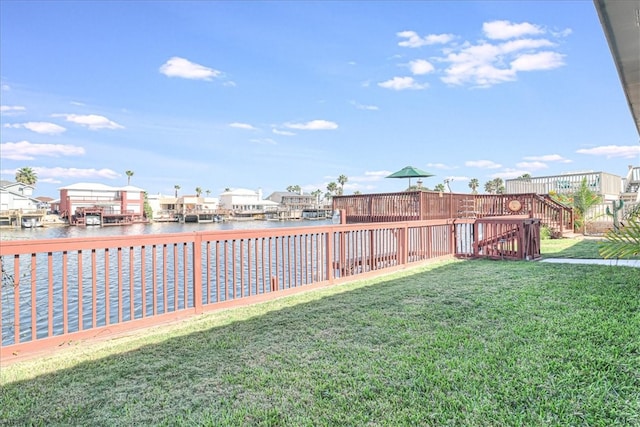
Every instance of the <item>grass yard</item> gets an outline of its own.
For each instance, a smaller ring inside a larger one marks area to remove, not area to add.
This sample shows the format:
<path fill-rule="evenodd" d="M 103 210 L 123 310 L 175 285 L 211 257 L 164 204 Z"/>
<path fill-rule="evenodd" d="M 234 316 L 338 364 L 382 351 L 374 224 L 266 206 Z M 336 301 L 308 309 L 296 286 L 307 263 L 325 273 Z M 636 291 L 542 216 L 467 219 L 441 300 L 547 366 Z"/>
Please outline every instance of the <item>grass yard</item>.
<path fill-rule="evenodd" d="M 579 237 L 574 239 L 557 239 L 543 240 L 541 244 L 541 251 L 544 258 L 566 258 L 589 259 L 601 259 L 598 249 L 600 244 L 603 240 L 599 239 L 588 239 Z"/>
<path fill-rule="evenodd" d="M 600 426 L 640 426 L 640 268 L 479 260 L 443 262 L 372 280 L 351 283 L 249 307 L 204 315 L 192 320 L 108 341 L 76 344 L 46 357 L 5 366 L 0 369 L 0 425 L 181 426 L 203 425 L 310 426 L 338 425 L 407 426 L 538 426 L 561 425 Z M 598 242 L 580 240 L 572 241 L 543 241 L 543 253 L 548 257 L 591 255 Z"/>

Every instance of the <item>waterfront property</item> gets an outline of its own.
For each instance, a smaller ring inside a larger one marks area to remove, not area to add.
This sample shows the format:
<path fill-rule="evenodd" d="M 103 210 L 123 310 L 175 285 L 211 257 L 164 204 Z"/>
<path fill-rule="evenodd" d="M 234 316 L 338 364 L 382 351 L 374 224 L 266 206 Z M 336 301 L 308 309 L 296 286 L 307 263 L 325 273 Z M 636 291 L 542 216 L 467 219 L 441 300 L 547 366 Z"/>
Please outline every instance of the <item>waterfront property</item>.
<path fill-rule="evenodd" d="M 60 217 L 72 224 L 86 225 L 85 221 L 79 218 L 84 218 L 84 214 L 87 209 L 99 210 L 103 216 L 111 215 L 116 223 L 141 221 L 144 215 L 144 190 L 133 186 L 113 187 L 96 183 L 77 183 L 60 189 Z M 106 222 L 103 218 L 102 223 Z"/>
<path fill-rule="evenodd" d="M 146 326 L 211 310 L 256 302 L 306 290 L 402 269 L 410 265 L 453 257 L 478 257 L 532 259 L 539 257 L 539 221 L 520 216 L 500 219 L 439 220 L 217 231 L 203 231 L 190 233 L 38 240 L 5 241 L 0 248 L 3 280 L 0 292 L 2 341 L 0 355 L 3 360 L 10 360 L 12 355 L 58 345 L 69 340 L 83 339 Z"/>
<path fill-rule="evenodd" d="M 27 225 L 34 222 L 42 222 L 42 217 L 46 214 L 46 210 L 41 208 L 42 202 L 33 196 L 34 187 L 23 183 L 6 181 L 2 180 L 0 183 L 0 226 L 15 226 L 20 227 L 25 220 Z"/>

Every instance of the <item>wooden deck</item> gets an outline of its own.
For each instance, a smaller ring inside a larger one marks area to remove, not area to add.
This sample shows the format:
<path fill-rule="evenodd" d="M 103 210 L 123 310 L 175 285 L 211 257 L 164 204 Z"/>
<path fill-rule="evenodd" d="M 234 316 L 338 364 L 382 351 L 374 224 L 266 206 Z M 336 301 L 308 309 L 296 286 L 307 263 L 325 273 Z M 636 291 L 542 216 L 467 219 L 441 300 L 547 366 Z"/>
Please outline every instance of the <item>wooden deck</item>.
<path fill-rule="evenodd" d="M 345 217 L 343 222 L 348 224 L 378 222 L 414 221 L 442 219 L 475 219 L 497 217 L 517 217 L 540 218 L 542 226 L 547 226 L 557 234 L 574 233 L 574 218 L 572 208 L 557 202 L 546 195 L 532 194 L 502 194 L 496 195 L 486 194 L 480 195 L 423 191 L 371 194 L 343 196 L 333 197 L 333 209 L 341 211 Z"/>

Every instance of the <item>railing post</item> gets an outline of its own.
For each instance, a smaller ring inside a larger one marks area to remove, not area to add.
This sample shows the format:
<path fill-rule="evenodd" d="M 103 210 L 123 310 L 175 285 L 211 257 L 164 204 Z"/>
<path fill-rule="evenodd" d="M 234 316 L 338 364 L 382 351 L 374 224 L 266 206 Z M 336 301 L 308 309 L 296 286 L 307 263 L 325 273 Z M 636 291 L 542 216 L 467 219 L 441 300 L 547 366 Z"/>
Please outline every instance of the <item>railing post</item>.
<path fill-rule="evenodd" d="M 407 236 L 408 226 L 406 223 L 398 229 L 398 258 L 399 256 L 398 265 L 405 265 L 407 262 Z"/>
<path fill-rule="evenodd" d="M 325 243 L 326 251 L 326 263 L 325 267 L 326 271 L 326 277 L 329 283 L 333 283 L 334 279 L 333 258 L 334 254 L 334 250 L 333 246 L 334 238 L 333 239 L 334 232 L 331 228 L 326 234 L 326 245 Z"/>
<path fill-rule="evenodd" d="M 192 260 L 193 264 L 193 302 L 196 315 L 203 312 L 202 294 L 202 233 L 195 233 L 194 235 Z"/>

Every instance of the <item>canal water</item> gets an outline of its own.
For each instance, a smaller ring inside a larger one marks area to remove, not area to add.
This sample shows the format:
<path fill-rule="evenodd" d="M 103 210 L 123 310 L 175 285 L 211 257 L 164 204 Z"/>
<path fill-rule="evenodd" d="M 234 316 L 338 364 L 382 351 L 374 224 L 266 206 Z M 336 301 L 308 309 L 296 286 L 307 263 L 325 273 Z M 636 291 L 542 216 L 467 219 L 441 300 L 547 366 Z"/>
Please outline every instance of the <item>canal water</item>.
<path fill-rule="evenodd" d="M 309 227 L 333 224 L 332 220 L 300 221 L 241 221 L 217 223 L 159 223 L 101 227 L 54 226 L 30 229 L 4 228 L 0 230 L 1 240 L 53 239 L 98 236 L 119 236 L 153 234 L 184 233 L 197 231 L 238 230 L 295 227 Z M 48 277 L 46 260 L 39 259 L 37 271 L 39 276 L 36 293 L 38 317 L 36 331 L 31 330 L 30 324 L 31 298 L 30 286 L 24 287 L 20 293 L 20 331 L 21 339 L 31 339 L 44 337 L 48 328 L 47 311 L 48 288 L 47 281 L 39 279 Z M 0 301 L 2 317 L 2 345 L 13 344 L 13 321 L 15 314 L 13 310 L 14 288 L 3 283 Z M 151 311 L 153 303 L 149 294 L 153 289 L 140 289 L 136 292 L 124 290 L 122 315 L 126 318 L 131 319 L 140 317 L 142 313 L 142 294 L 147 295 L 146 300 L 147 309 Z M 176 307 L 163 307 L 164 312 L 186 307 L 192 294 L 180 293 L 176 284 L 164 297 L 162 285 L 158 289 L 161 299 L 176 300 Z M 118 321 L 115 300 L 109 313 L 105 313 L 105 287 L 98 289 L 96 313 L 102 325 L 109 316 L 111 323 Z M 80 319 L 76 316 L 79 303 L 76 290 L 69 292 L 67 303 L 70 309 L 68 326 L 70 331 L 77 330 Z M 90 252 L 83 253 L 83 293 L 88 297 L 91 292 L 90 282 L 86 279 L 91 277 L 91 267 Z M 67 262 L 68 270 L 68 279 L 72 284 L 78 281 L 78 266 L 76 258 L 70 257 Z M 93 310 L 90 298 L 83 300 L 83 325 L 90 326 Z M 61 334 L 63 315 L 61 308 L 56 308 L 53 314 L 54 334 Z M 61 307 L 62 289 L 57 280 L 53 295 L 56 307 Z M 124 274 L 139 275 L 140 260 L 136 257 L 136 264 L 128 267 Z M 64 263 L 60 254 L 54 254 L 53 262 L 57 272 Z M 169 277 L 178 277 L 185 273 L 173 272 L 173 262 L 168 262 L 167 273 Z M 98 254 L 98 276 L 102 276 L 104 265 L 103 254 Z M 110 262 L 111 277 L 117 277 L 118 272 L 114 269 L 118 261 L 114 258 Z M 226 288 L 225 295 L 211 295 L 217 300 L 231 298 L 230 288 Z M 110 295 L 117 296 L 117 282 L 107 285 Z M 26 257 L 20 262 L 22 271 L 29 271 L 29 259 Z M 3 268 L 12 279 L 12 263 L 6 263 Z M 131 299 L 135 301 L 135 313 L 129 310 Z M 127 259 L 129 249 L 123 248 L 123 258 Z M 182 259 L 183 248 L 179 248 L 177 259 Z M 257 276 L 253 285 L 257 293 Z M 232 258 L 237 258 L 239 254 L 228 254 Z M 153 272 L 149 270 L 146 275 L 150 278 Z M 146 265 L 148 270 L 151 263 L 150 258 Z M 236 274 L 244 274 L 240 270 Z M 230 261 L 225 257 L 225 263 Z"/>
<path fill-rule="evenodd" d="M 260 229 L 269 228 L 296 227 L 332 225 L 332 219 L 326 220 L 268 221 L 231 221 L 215 223 L 179 223 L 175 222 L 167 223 L 133 224 L 122 226 L 91 226 L 87 227 L 59 225 L 27 229 L 15 228 L 0 228 L 0 240 L 14 240 L 47 239 L 104 236 L 112 236 L 190 232 L 199 231 L 232 230 Z"/>

